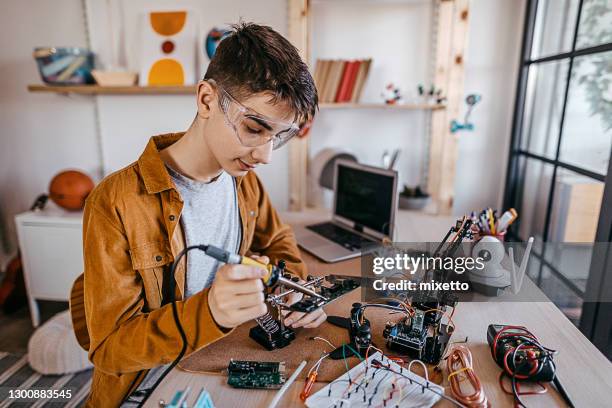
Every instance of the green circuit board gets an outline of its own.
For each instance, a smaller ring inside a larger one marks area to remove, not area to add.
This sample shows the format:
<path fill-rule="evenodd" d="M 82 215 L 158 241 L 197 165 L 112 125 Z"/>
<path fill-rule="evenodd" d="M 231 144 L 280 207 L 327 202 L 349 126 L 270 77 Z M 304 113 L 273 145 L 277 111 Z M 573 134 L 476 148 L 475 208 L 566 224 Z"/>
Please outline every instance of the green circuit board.
<path fill-rule="evenodd" d="M 258 389 L 280 389 L 286 380 L 285 375 L 285 362 L 265 362 L 249 361 L 231 360 L 228 369 L 228 384 L 233 387 L 237 388 Z"/>

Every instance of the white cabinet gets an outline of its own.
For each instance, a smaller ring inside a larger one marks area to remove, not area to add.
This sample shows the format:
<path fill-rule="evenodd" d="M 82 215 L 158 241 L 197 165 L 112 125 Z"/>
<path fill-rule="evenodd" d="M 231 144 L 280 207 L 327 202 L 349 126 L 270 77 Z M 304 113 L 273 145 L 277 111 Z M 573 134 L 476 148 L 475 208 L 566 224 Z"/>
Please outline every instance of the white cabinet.
<path fill-rule="evenodd" d="M 75 279 L 83 270 L 82 239 L 82 212 L 67 212 L 49 202 L 47 207 L 44 211 L 20 213 L 15 217 L 20 248 L 22 257 L 25 281 L 33 326 L 37 327 L 40 321 L 38 308 L 36 300 L 69 301 L 71 285 Z"/>

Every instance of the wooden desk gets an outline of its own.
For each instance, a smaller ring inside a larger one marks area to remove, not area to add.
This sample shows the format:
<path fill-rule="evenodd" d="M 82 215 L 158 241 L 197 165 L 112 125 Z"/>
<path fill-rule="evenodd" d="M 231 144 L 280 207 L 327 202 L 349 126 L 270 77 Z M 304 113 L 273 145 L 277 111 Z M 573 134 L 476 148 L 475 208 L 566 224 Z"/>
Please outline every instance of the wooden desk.
<path fill-rule="evenodd" d="M 512 397 L 503 393 L 498 384 L 499 368 L 491 357 L 486 338 L 486 330 L 489 323 L 519 324 L 530 328 L 543 344 L 559 351 L 555 359 L 558 375 L 576 407 L 609 407 L 612 394 L 612 365 L 604 355 L 590 343 L 574 325 L 550 302 L 523 302 L 485 303 L 471 302 L 458 304 L 454 319 L 457 326 L 453 339 L 469 338 L 467 344 L 473 355 L 474 367 L 482 382 L 487 396 L 493 407 L 512 407 Z M 192 405 L 200 388 L 204 388 L 210 393 L 216 407 L 267 407 L 276 391 L 252 390 L 239 390 L 227 386 L 227 376 L 211 374 L 197 374 L 174 369 L 147 402 L 147 407 L 157 407 L 159 400 L 169 401 L 177 390 L 190 386 L 192 391 L 187 403 Z M 438 218 L 425 219 L 409 214 L 397 219 L 401 226 L 398 240 L 415 241 L 410 235 L 419 235 L 420 241 L 439 241 L 452 222 L 453 218 L 442 219 Z M 358 259 L 332 264 L 324 264 L 305 253 L 303 257 L 312 274 L 326 273 L 359 274 L 360 264 Z M 547 394 L 523 397 L 524 402 L 530 407 L 564 406 L 560 396 L 552 389 Z M 286 393 L 278 407 L 303 407 L 299 395 L 303 387 L 303 382 L 297 381 Z M 284 214 L 285 221 L 295 225 L 317 219 L 320 213 Z M 454 405 L 442 400 L 435 407 L 448 407 Z M 322 388 L 325 383 L 316 383 L 315 390 Z M 247 360 L 249 356 L 236 356 Z M 445 379 L 444 386 L 449 386 Z"/>

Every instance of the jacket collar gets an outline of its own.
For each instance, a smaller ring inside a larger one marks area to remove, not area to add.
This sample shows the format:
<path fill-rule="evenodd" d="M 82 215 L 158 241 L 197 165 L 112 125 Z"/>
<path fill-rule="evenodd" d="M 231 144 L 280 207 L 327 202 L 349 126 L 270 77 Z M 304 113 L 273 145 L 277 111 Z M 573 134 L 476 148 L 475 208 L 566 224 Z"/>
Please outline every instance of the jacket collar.
<path fill-rule="evenodd" d="M 159 135 L 151 137 L 146 147 L 137 162 L 147 193 L 152 194 L 174 188 L 174 185 L 169 175 L 165 165 L 158 152 L 178 141 L 183 136 L 184 132 Z"/>
<path fill-rule="evenodd" d="M 180 139 L 186 132 L 178 132 L 155 136 L 151 137 L 146 147 L 137 162 L 147 193 L 152 194 L 175 188 L 173 183 L 164 163 L 158 152 L 171 145 Z M 236 182 L 238 188 L 241 184 L 243 177 L 236 177 Z"/>

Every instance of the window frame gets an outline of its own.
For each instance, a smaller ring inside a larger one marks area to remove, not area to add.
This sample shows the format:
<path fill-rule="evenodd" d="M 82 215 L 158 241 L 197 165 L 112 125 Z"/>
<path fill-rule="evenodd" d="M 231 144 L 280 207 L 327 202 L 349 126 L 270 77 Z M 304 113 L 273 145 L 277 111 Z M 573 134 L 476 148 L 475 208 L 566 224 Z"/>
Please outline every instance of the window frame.
<path fill-rule="evenodd" d="M 563 138 L 563 129 L 568 101 L 572 70 L 574 66 L 574 60 L 578 57 L 612 51 L 612 42 L 580 49 L 576 49 L 584 0 L 579 0 L 572 42 L 570 51 L 531 59 L 538 7 L 538 0 L 527 0 L 520 57 L 520 65 L 517 84 L 505 185 L 504 200 L 504 208 L 514 207 L 520 212 L 522 186 L 520 162 L 523 157 L 526 166 L 527 160 L 535 160 L 553 165 L 553 171 L 549 190 L 547 196 L 543 241 L 547 242 L 549 237 L 552 211 L 558 170 L 565 169 L 598 181 L 605 183 L 595 241 L 607 243 L 607 245 L 600 245 L 593 251 L 586 288 L 584 292 L 560 271 L 546 261 L 546 245 L 541 253 L 533 252 L 540 262 L 538 277 L 538 285 L 541 281 L 542 271 L 545 266 L 570 289 L 583 299 L 602 299 L 604 293 L 612 293 L 612 274 L 605 271 L 612 271 L 612 252 L 610 244 L 612 238 L 612 147 L 606 175 L 602 174 L 560 160 L 560 154 Z M 521 148 L 523 137 L 528 137 L 524 129 L 525 112 L 530 67 L 553 61 L 568 61 L 567 76 L 565 80 L 562 105 L 554 159 L 530 152 Z M 579 328 L 597 347 L 610 357 L 608 345 L 612 328 L 612 303 L 592 302 L 584 302 L 581 315 Z M 518 234 L 510 232 L 510 238 L 520 241 Z"/>

